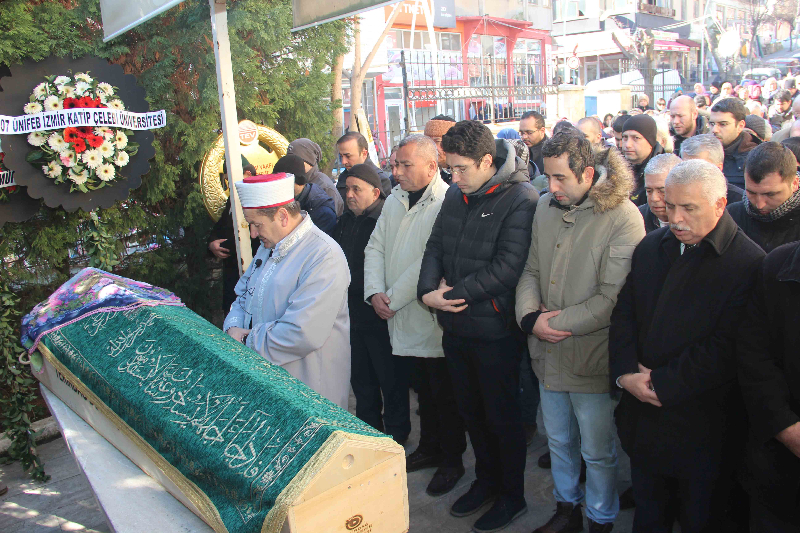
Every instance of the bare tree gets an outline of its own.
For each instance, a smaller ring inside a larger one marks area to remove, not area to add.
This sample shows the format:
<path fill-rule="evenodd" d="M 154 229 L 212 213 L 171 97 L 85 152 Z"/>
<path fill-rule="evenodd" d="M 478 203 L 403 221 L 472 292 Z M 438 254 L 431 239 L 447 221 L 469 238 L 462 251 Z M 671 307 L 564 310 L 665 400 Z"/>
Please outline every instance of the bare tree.
<path fill-rule="evenodd" d="M 750 67 L 752 70 L 753 59 L 755 56 L 754 44 L 758 31 L 764 23 L 768 21 L 772 14 L 763 0 L 746 0 L 743 2 L 747 7 L 747 23 L 751 33 L 748 49 Z"/>
<path fill-rule="evenodd" d="M 793 45 L 792 34 L 794 29 L 795 21 L 798 9 L 798 0 L 775 0 L 772 15 L 775 21 L 777 31 L 782 23 L 788 24 L 789 28 L 789 51 L 793 51 Z"/>
<path fill-rule="evenodd" d="M 359 111 L 362 105 L 361 100 L 362 93 L 361 88 L 369 68 L 376 54 L 402 8 L 404 2 L 397 2 L 394 7 L 393 10 L 387 20 L 383 31 L 373 48 L 362 64 L 361 59 L 360 26 L 360 16 L 354 17 L 354 61 L 350 83 L 351 92 L 350 119 L 350 123 L 349 130 L 354 131 L 358 130 L 356 118 L 358 109 Z"/>
<path fill-rule="evenodd" d="M 632 61 L 636 61 L 642 74 L 644 82 L 644 90 L 651 102 L 654 102 L 654 94 L 653 77 L 655 57 L 654 48 L 655 40 L 651 29 L 639 29 L 631 39 L 631 45 L 626 47 L 618 39 L 616 34 L 612 33 L 612 39 L 626 58 Z"/>

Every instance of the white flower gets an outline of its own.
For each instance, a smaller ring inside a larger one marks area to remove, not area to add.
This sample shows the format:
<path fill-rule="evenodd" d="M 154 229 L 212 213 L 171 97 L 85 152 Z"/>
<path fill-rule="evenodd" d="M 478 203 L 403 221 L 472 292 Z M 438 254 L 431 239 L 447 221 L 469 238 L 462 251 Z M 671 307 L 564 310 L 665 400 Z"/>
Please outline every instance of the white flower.
<path fill-rule="evenodd" d="M 96 169 L 102 162 L 103 156 L 95 149 L 85 151 L 82 155 L 82 160 L 88 167 L 92 169 Z"/>
<path fill-rule="evenodd" d="M 98 167 L 96 171 L 97 175 L 101 181 L 110 181 L 114 179 L 115 174 L 115 170 L 112 164 L 103 164 Z"/>
<path fill-rule="evenodd" d="M 68 148 L 69 144 L 65 141 L 60 133 L 54 133 L 49 136 L 48 140 L 48 144 L 53 150 L 57 152 L 61 152 Z"/>
<path fill-rule="evenodd" d="M 55 78 L 54 83 L 56 85 L 63 85 L 70 82 L 71 80 L 68 76 L 64 76 L 62 75 Z"/>
<path fill-rule="evenodd" d="M 47 173 L 51 178 L 56 178 L 62 175 L 62 166 L 52 160 L 47 166 Z"/>
<path fill-rule="evenodd" d="M 100 136 L 102 136 L 107 139 L 111 138 L 114 134 L 114 131 L 110 128 L 105 126 L 100 126 L 102 127 L 96 127 L 94 130 L 95 135 Z"/>
<path fill-rule="evenodd" d="M 79 73 L 74 76 L 74 77 L 76 81 L 82 81 L 88 83 L 90 83 L 94 80 L 88 74 L 84 73 Z"/>
<path fill-rule="evenodd" d="M 77 163 L 76 153 L 72 150 L 67 149 L 59 153 L 59 158 L 62 164 L 67 167 L 72 167 Z"/>
<path fill-rule="evenodd" d="M 70 170 L 69 175 L 70 180 L 74 182 L 75 184 L 80 185 L 85 183 L 88 179 L 88 171 L 86 170 L 77 173 L 73 170 Z"/>
<path fill-rule="evenodd" d="M 61 85 L 57 87 L 60 95 L 61 94 L 64 98 L 73 98 L 75 95 L 75 91 L 74 87 L 65 85 Z"/>
<path fill-rule="evenodd" d="M 109 83 L 102 82 L 97 85 L 96 90 L 98 96 L 112 96 L 114 93 L 113 87 Z"/>
<path fill-rule="evenodd" d="M 46 82 L 42 82 L 35 87 L 33 93 L 37 99 L 42 100 L 49 94 L 48 85 Z"/>
<path fill-rule="evenodd" d="M 128 139 L 126 134 L 119 130 L 116 134 L 115 140 L 117 149 L 121 150 L 127 147 Z"/>
<path fill-rule="evenodd" d="M 76 83 L 75 88 L 75 94 L 79 96 L 83 96 L 90 88 L 90 86 L 87 82 L 80 81 Z"/>
<path fill-rule="evenodd" d="M 124 110 L 125 108 L 123 103 L 119 99 L 115 99 L 107 103 L 107 104 L 110 109 L 119 110 Z"/>
<path fill-rule="evenodd" d="M 28 135 L 27 139 L 29 144 L 36 147 L 42 146 L 47 140 L 47 136 L 44 132 L 36 131 Z"/>
<path fill-rule="evenodd" d="M 129 161 L 129 155 L 124 151 L 119 151 L 114 159 L 114 164 L 119 167 L 122 167 L 127 165 Z"/>
<path fill-rule="evenodd" d="M 60 110 L 64 108 L 61 100 L 55 95 L 49 95 L 44 101 L 44 106 L 45 110 L 50 111 Z"/>
<path fill-rule="evenodd" d="M 101 154 L 103 158 L 111 158 L 114 154 L 114 145 L 106 139 L 96 150 Z"/>
<path fill-rule="evenodd" d="M 42 105 L 37 102 L 30 102 L 24 106 L 24 112 L 27 114 L 33 114 L 41 112 L 43 109 Z"/>

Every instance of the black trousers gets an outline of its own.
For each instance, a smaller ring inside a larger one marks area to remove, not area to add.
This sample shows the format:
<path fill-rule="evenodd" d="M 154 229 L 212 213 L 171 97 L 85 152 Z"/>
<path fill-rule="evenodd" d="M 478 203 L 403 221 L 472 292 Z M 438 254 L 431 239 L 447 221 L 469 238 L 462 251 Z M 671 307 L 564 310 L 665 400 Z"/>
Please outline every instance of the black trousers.
<path fill-rule="evenodd" d="M 751 511 L 750 518 L 750 533 L 797 533 L 800 529 L 800 519 L 793 520 L 787 520 L 777 515 L 760 501 L 759 499 L 751 497 L 750 502 L 750 507 Z"/>
<path fill-rule="evenodd" d="M 443 454 L 442 466 L 454 467 L 463 466 L 462 456 L 467 447 L 464 423 L 459 412 L 445 358 L 430 358 L 414 357 L 414 371 L 418 380 L 418 396 L 420 420 L 420 438 L 418 449 L 431 454 Z"/>
<path fill-rule="evenodd" d="M 631 462 L 631 473 L 634 497 L 636 505 L 633 527 L 633 533 L 667 533 L 672 531 L 675 520 L 679 522 L 682 533 L 716 533 L 725 521 L 725 497 L 729 492 L 730 484 L 728 479 L 708 478 L 682 479 L 660 475 L 642 468 Z M 724 532 L 731 530 L 723 527 Z"/>
<path fill-rule="evenodd" d="M 476 476 L 478 480 L 497 490 L 502 495 L 515 502 L 524 501 L 524 473 L 526 457 L 526 448 L 519 401 L 519 382 L 523 342 L 510 336 L 502 339 L 487 341 L 444 334 L 443 347 L 460 412 L 467 428 L 476 459 Z"/>
<path fill-rule="evenodd" d="M 356 416 L 369 425 L 392 436 L 395 440 L 402 441 L 408 438 L 411 428 L 410 421 L 408 384 L 409 374 L 409 363 L 408 358 L 393 355 L 387 326 L 371 329 L 351 329 L 350 341 L 351 345 L 351 384 L 356 400 Z"/>

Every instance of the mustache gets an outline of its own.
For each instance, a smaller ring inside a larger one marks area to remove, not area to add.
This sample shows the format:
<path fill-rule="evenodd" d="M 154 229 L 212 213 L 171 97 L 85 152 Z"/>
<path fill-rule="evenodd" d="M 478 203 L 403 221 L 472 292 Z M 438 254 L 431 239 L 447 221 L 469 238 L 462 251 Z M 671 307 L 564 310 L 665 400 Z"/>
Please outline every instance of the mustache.
<path fill-rule="evenodd" d="M 682 225 L 678 224 L 670 223 L 670 229 L 680 231 L 692 231 L 690 230 L 692 229 L 687 226 Z"/>

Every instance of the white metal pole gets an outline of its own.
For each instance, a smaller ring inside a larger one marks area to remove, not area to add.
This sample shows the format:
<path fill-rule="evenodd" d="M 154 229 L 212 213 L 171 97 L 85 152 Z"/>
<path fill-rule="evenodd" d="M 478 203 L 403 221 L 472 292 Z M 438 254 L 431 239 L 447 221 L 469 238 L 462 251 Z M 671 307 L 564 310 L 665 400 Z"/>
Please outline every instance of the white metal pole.
<path fill-rule="evenodd" d="M 244 218 L 242 209 L 234 183 L 243 179 L 240 145 L 238 138 L 238 125 L 228 29 L 226 4 L 225 0 L 209 0 L 218 87 L 227 170 L 234 230 L 236 237 L 236 249 L 240 276 L 252 261 L 249 227 Z"/>
<path fill-rule="evenodd" d="M 426 21 L 427 29 L 432 48 L 434 75 L 434 82 L 436 87 L 441 87 L 440 62 L 439 50 L 433 25 L 433 15 L 430 8 L 430 5 L 427 0 L 424 0 L 421 4 Z M 435 101 L 436 111 L 437 115 L 443 113 L 443 103 L 438 97 Z"/>

